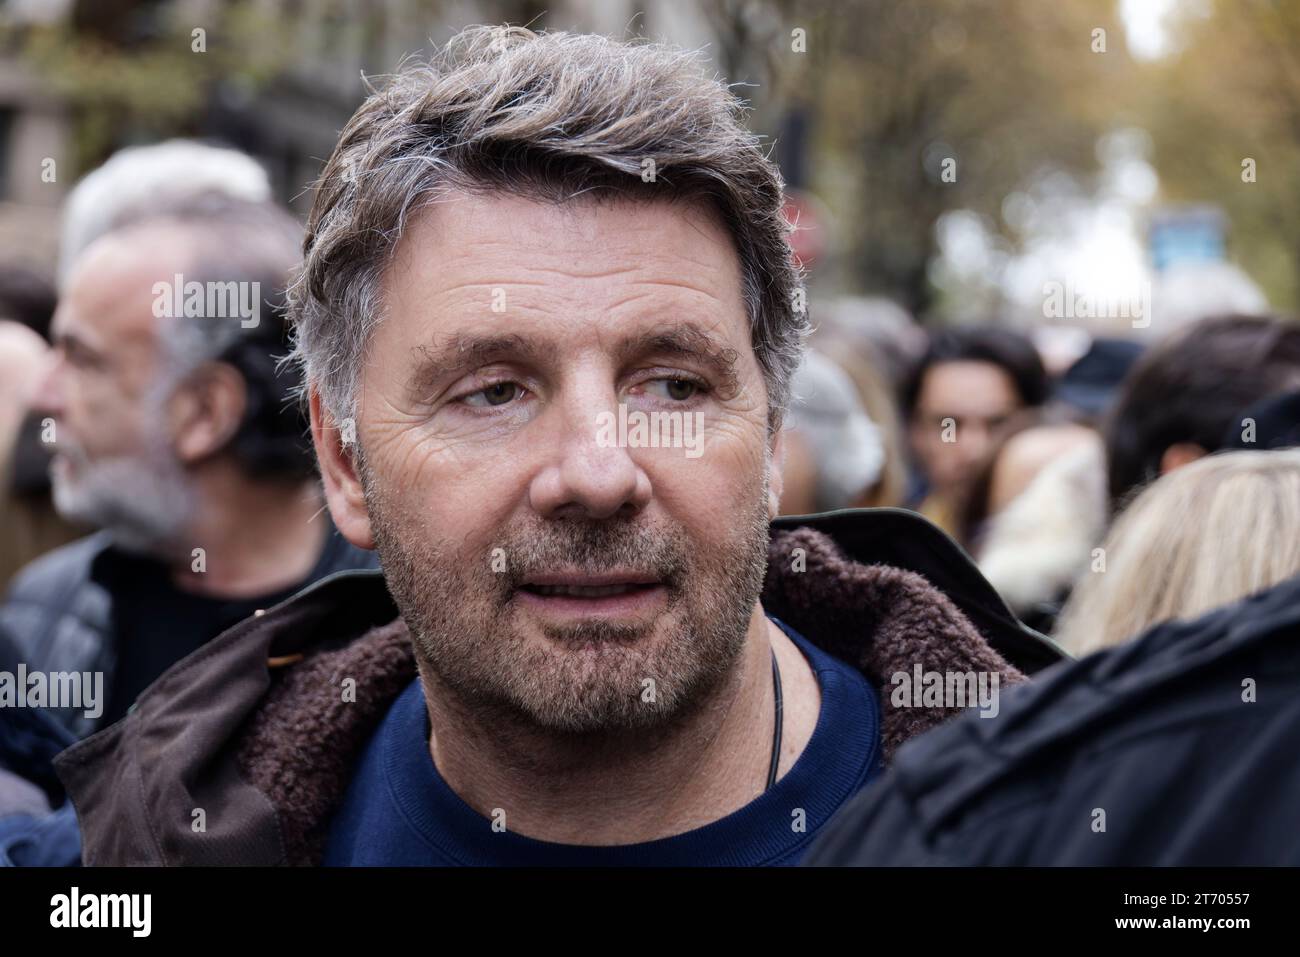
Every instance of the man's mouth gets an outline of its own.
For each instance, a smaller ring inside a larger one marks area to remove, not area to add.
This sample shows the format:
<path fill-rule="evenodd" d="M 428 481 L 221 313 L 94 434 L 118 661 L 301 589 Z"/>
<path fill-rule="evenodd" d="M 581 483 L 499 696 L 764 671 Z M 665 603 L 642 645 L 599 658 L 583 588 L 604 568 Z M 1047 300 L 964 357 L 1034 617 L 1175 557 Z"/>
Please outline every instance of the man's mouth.
<path fill-rule="evenodd" d="M 616 572 L 598 575 L 546 573 L 528 577 L 519 587 L 516 594 L 524 607 L 547 618 L 569 620 L 594 617 L 621 619 L 647 618 L 665 606 L 667 594 L 667 584 L 655 575 L 633 572 Z"/>
<path fill-rule="evenodd" d="M 634 591 L 654 587 L 653 585 L 627 583 L 623 584 L 596 586 L 550 585 L 524 585 L 524 589 L 543 597 L 563 596 L 581 598 L 601 598 L 613 595 L 621 595 Z"/>

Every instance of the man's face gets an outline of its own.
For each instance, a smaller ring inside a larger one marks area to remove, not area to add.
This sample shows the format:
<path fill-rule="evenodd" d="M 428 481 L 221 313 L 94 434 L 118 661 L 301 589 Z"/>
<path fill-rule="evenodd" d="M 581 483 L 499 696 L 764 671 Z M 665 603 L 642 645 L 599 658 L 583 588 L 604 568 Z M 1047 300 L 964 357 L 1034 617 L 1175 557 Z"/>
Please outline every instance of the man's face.
<path fill-rule="evenodd" d="M 1011 377 L 997 365 L 982 361 L 955 360 L 936 363 L 925 373 L 910 428 L 913 449 L 933 487 L 940 492 L 951 493 L 971 479 L 973 470 L 989 451 L 997 429 L 1022 405 Z"/>
<path fill-rule="evenodd" d="M 387 312 L 375 331 L 361 381 L 358 436 L 366 518 L 340 524 L 359 545 L 374 542 L 425 667 L 474 706 L 500 710 L 550 729 L 581 733 L 657 726 L 687 711 L 730 673 L 756 611 L 765 565 L 770 499 L 766 388 L 750 339 L 737 257 L 724 230 L 709 215 L 669 203 L 550 206 L 501 195 L 458 195 L 415 216 L 386 277 Z M 618 426 L 622 404 L 628 425 L 666 412 L 699 434 L 672 447 L 651 447 Z"/>
<path fill-rule="evenodd" d="M 85 251 L 71 277 L 52 324 L 55 357 L 35 397 L 34 408 L 54 419 L 54 456 L 51 473 L 56 504 L 65 516 L 117 531 L 122 544 L 143 549 L 169 534 L 188 508 L 188 490 L 169 446 L 160 385 L 160 347 L 157 321 L 153 314 L 153 284 L 181 270 L 176 242 L 167 243 L 159 233 L 138 232 L 104 237 Z"/>

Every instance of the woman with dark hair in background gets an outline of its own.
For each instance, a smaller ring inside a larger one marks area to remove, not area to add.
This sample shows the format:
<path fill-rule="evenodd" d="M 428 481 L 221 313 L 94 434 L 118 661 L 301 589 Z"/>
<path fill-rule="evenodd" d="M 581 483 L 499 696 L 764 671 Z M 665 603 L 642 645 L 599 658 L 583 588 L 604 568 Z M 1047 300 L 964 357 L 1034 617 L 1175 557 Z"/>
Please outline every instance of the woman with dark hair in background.
<path fill-rule="evenodd" d="M 1018 411 L 1043 404 L 1050 388 L 1044 366 L 1030 339 L 1018 333 L 992 326 L 939 331 L 903 389 L 903 402 L 912 454 L 920 474 L 918 486 L 911 497 L 912 506 L 949 534 L 957 534 L 959 510 L 979 463 L 988 455 L 999 429 Z"/>

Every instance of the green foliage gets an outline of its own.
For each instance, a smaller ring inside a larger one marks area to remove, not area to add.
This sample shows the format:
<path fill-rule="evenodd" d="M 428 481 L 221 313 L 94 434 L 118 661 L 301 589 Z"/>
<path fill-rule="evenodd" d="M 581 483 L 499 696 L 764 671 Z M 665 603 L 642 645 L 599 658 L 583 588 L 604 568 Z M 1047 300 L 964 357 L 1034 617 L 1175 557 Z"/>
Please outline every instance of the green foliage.
<path fill-rule="evenodd" d="M 1230 247 L 1233 257 L 1262 285 L 1274 306 L 1293 311 L 1300 303 L 1300 122 L 1300 5 L 1262 0 L 1235 0 L 1206 6 L 1204 12 L 1189 11 L 1175 25 L 1178 48 L 1173 55 L 1145 66 L 1139 85 L 1143 93 L 1142 113 L 1155 145 L 1155 159 L 1165 200 L 1178 202 L 1207 202 L 1219 205 L 1231 221 Z M 1242 161 L 1255 159 L 1255 183 L 1242 182 Z"/>
<path fill-rule="evenodd" d="M 92 31 L 79 30 L 69 21 L 9 31 L 3 42 L 28 65 L 53 97 L 66 104 L 74 118 L 74 159 L 78 173 L 92 168 L 123 140 L 145 141 L 193 133 L 218 81 L 255 89 L 265 84 L 275 73 L 274 38 L 281 27 L 242 3 L 217 8 L 221 11 L 215 23 L 205 24 L 205 52 L 193 50 L 192 23 L 172 17 L 164 21 L 165 30 L 145 41 L 121 45 Z"/>
<path fill-rule="evenodd" d="M 924 4 L 897 0 L 864 0 L 847 8 L 830 2 L 799 6 L 812 12 L 807 70 L 798 80 L 817 115 L 817 150 L 824 158 L 814 190 L 834 198 L 846 253 L 841 280 L 851 287 L 890 295 L 921 313 L 933 304 L 926 270 L 936 252 L 934 224 L 948 210 L 967 209 L 983 215 L 993 229 L 1009 233 L 1001 212 L 1005 197 L 1044 170 L 1064 170 L 1085 179 L 1096 169 L 1095 139 L 1116 121 L 1116 106 L 1129 63 L 1113 4 L 998 0 L 933 0 Z M 1107 52 L 1094 52 L 1092 30 L 1106 29 Z M 943 181 L 943 159 L 955 160 L 955 182 Z"/>

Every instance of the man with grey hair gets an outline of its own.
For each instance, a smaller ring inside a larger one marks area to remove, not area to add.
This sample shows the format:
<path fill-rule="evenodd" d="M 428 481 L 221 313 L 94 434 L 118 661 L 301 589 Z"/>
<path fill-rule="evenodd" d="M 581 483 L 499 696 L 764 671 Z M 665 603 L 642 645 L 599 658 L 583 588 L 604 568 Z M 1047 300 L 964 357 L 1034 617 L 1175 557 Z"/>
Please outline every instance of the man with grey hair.
<path fill-rule="evenodd" d="M 207 188 L 188 195 L 173 194 L 147 205 L 136 195 L 73 259 L 53 323 L 54 357 L 32 402 L 53 455 L 51 473 L 55 505 L 61 514 L 101 531 L 33 561 L 15 577 L 0 614 L 28 674 L 92 674 L 97 699 L 90 708 L 59 707 L 53 714 L 78 737 L 124 716 L 140 694 L 167 668 L 239 620 L 279 602 L 327 573 L 374 565 L 371 555 L 346 543 L 326 519 L 303 418 L 294 401 L 297 376 L 276 364 L 287 349 L 283 291 L 300 259 L 301 226 L 274 205 Z"/>
<path fill-rule="evenodd" d="M 124 723 L 58 759 L 85 826 L 89 863 L 566 864 L 792 864 L 815 832 L 880 769 L 904 740 L 956 712 L 941 701 L 894 703 L 882 687 L 904 669 L 957 669 L 1014 681 L 1057 655 L 1021 627 L 942 534 L 904 513 L 844 513 L 785 526 L 772 520 L 780 494 L 781 425 L 808 323 L 788 245 L 780 175 L 742 123 L 740 103 L 690 55 L 661 45 L 485 26 L 460 33 L 430 65 L 408 68 L 360 106 L 320 177 L 291 308 L 329 512 L 350 542 L 379 552 L 383 573 L 340 576 L 226 635 L 158 681 Z M 223 825 L 195 834 L 189 820 L 196 805 Z M 221 682 L 220 699 L 194 690 Z"/>
<path fill-rule="evenodd" d="M 203 195 L 218 196 L 255 203 L 269 203 L 273 197 L 267 173 L 252 157 L 233 149 L 182 139 L 176 139 L 149 145 L 127 147 L 113 154 L 105 163 L 82 178 L 67 199 L 62 216 L 59 256 L 59 283 L 64 285 L 78 257 L 93 241 L 117 227 L 166 205 L 186 202 L 193 197 Z"/>

